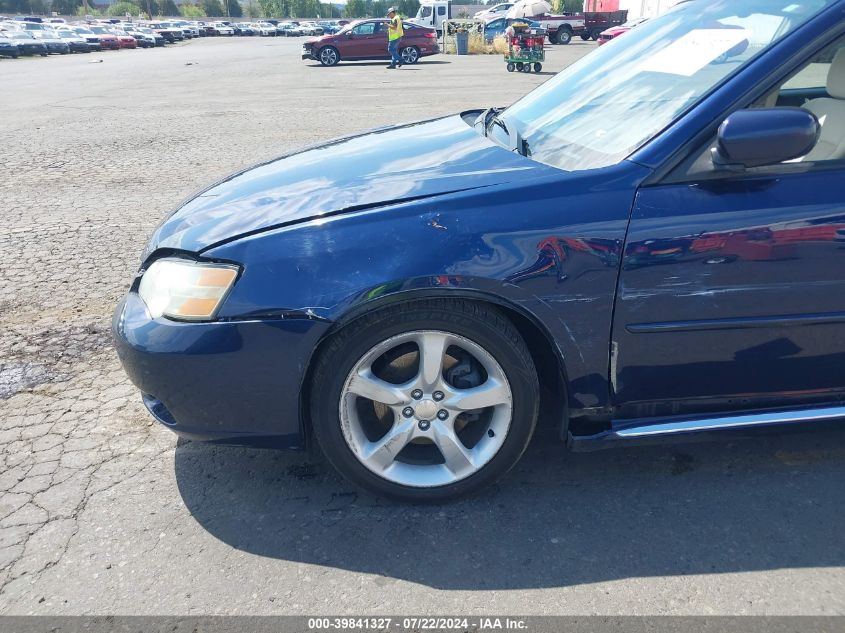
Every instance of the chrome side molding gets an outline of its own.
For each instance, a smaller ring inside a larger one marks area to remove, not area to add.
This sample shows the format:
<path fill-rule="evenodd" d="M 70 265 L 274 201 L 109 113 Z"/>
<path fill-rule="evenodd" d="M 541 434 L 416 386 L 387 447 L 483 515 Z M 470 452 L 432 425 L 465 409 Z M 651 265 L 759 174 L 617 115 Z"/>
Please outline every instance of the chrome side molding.
<path fill-rule="evenodd" d="M 686 435 L 693 436 L 726 430 L 735 430 L 759 428 L 771 426 L 832 421 L 842 419 L 845 423 L 845 406 L 830 407 L 798 410 L 794 409 L 757 413 L 740 414 L 734 413 L 722 416 L 671 418 L 647 418 L 635 420 L 612 420 L 612 429 L 595 435 L 587 436 L 574 436 L 570 434 L 568 443 L 574 451 L 587 451 L 616 446 L 645 443 L 671 437 L 676 440 L 678 436 Z"/>
<path fill-rule="evenodd" d="M 830 420 L 845 416 L 845 406 L 819 409 L 782 411 L 765 413 L 732 415 L 724 417 L 678 420 L 662 422 L 655 420 L 649 423 L 631 426 L 623 421 L 617 421 L 613 423 L 613 427 L 624 427 L 615 432 L 619 437 L 630 438 L 654 435 L 666 435 L 679 433 L 750 427 L 767 425 Z"/>

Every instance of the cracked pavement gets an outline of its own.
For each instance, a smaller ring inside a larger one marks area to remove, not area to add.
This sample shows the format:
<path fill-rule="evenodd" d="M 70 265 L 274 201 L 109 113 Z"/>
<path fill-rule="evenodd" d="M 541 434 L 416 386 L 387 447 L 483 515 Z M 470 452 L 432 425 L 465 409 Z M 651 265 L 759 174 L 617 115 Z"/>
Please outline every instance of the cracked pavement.
<path fill-rule="evenodd" d="M 722 444 L 620 450 L 569 456 L 552 437 L 540 436 L 511 476 L 477 497 L 442 506 L 403 506 L 360 493 L 338 478 L 319 456 L 179 442 L 149 417 L 110 348 L 110 313 L 131 280 L 146 238 L 170 209 L 194 190 L 237 169 L 310 143 L 354 130 L 481 106 L 506 104 L 549 77 L 506 73 L 499 58 L 440 58 L 388 75 L 377 62 L 324 69 L 299 61 L 299 39 L 199 40 L 163 49 L 0 61 L 0 140 L 5 168 L 0 187 L 4 221 L 0 231 L 0 614 L 349 614 L 353 613 L 684 614 L 845 614 L 845 549 L 843 545 L 845 438 L 837 432 L 764 437 Z M 546 68 L 557 71 L 594 47 L 580 42 L 550 49 Z"/>

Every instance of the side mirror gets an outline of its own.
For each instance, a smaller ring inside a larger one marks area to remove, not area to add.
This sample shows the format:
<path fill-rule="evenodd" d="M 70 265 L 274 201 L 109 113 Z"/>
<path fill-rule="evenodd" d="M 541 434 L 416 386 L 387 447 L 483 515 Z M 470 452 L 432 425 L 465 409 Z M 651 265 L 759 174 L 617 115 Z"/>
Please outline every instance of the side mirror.
<path fill-rule="evenodd" d="M 719 127 L 716 147 L 712 151 L 712 162 L 717 168 L 740 169 L 772 165 L 804 156 L 814 148 L 819 138 L 821 127 L 815 115 L 807 110 L 795 107 L 740 110 L 730 115 Z"/>

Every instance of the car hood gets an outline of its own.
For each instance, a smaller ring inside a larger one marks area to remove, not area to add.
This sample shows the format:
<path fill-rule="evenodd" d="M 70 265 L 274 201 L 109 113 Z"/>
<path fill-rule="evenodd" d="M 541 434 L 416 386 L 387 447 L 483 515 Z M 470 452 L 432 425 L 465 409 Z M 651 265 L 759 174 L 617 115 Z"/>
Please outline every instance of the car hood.
<path fill-rule="evenodd" d="M 150 241 L 145 257 L 157 249 L 175 249 L 198 252 L 240 236 L 334 214 L 364 210 L 517 181 L 524 183 L 529 179 L 560 173 L 554 169 L 509 151 L 478 134 L 460 115 L 383 129 L 333 141 L 269 161 L 236 174 L 212 186 L 186 202 L 159 226 Z"/>

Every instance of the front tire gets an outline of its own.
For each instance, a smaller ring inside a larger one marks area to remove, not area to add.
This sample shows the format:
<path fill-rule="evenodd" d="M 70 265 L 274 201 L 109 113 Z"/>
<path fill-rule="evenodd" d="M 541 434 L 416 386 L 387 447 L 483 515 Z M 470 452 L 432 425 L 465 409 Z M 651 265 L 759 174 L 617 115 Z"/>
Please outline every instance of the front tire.
<path fill-rule="evenodd" d="M 572 32 L 566 28 L 562 28 L 557 31 L 556 40 L 557 44 L 563 45 L 567 45 L 571 42 L 572 36 Z"/>
<path fill-rule="evenodd" d="M 397 305 L 356 319 L 329 340 L 317 359 L 311 383 L 310 409 L 314 434 L 330 463 L 350 481 L 378 495 L 409 501 L 441 501 L 475 491 L 497 480 L 515 465 L 527 446 L 536 425 L 539 386 L 535 367 L 524 341 L 512 324 L 495 308 L 472 302 L 435 299 Z"/>
<path fill-rule="evenodd" d="M 336 66 L 340 59 L 338 51 L 334 47 L 328 46 L 321 49 L 318 54 L 320 62 L 323 66 Z"/>

